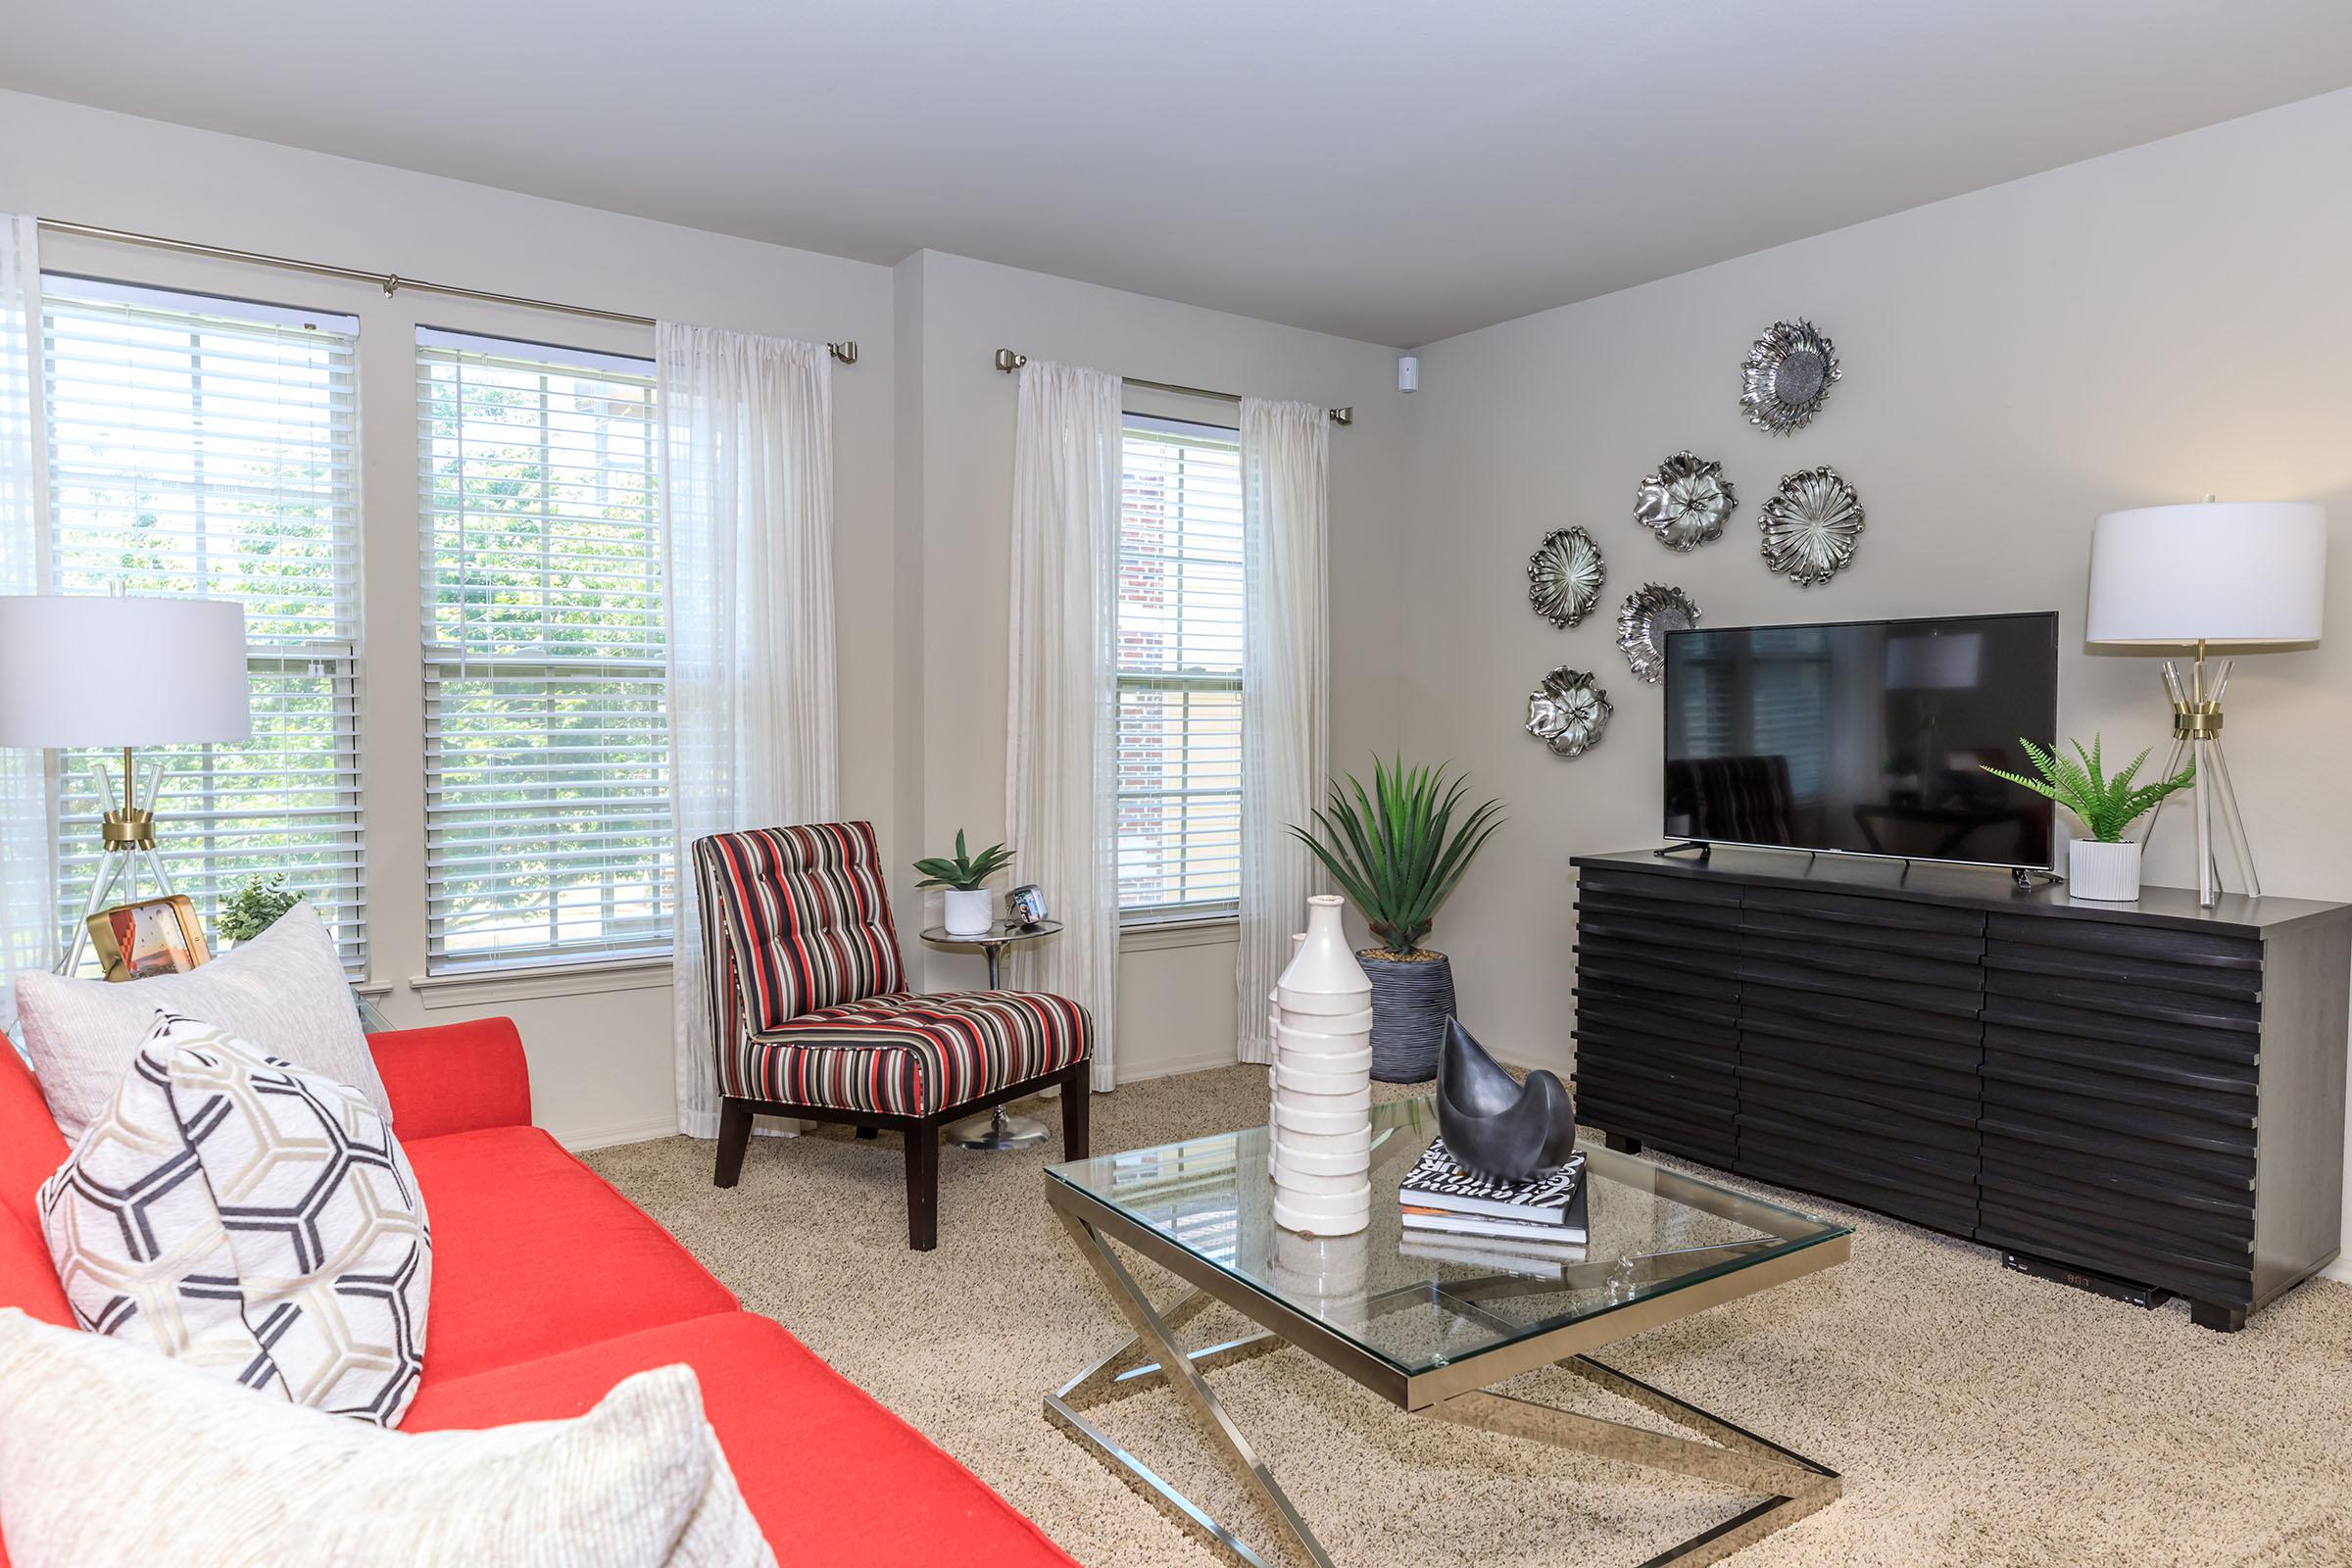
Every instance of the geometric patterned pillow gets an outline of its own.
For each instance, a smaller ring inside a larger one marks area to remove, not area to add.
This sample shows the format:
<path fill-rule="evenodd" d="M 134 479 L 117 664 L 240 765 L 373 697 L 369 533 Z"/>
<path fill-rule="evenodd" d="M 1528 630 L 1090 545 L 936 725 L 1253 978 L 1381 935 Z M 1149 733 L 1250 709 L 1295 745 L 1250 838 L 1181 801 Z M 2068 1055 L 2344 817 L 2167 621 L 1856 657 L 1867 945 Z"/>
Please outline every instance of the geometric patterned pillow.
<path fill-rule="evenodd" d="M 113 1102 L 38 1194 L 45 1238 L 71 1305 L 83 1328 L 141 1344 L 296 1403 L 394 1427 L 414 1396 L 422 1361 L 431 1270 L 430 1235 L 419 1188 L 383 1116 L 361 1090 L 305 1071 L 208 1025 L 162 1011 Z"/>

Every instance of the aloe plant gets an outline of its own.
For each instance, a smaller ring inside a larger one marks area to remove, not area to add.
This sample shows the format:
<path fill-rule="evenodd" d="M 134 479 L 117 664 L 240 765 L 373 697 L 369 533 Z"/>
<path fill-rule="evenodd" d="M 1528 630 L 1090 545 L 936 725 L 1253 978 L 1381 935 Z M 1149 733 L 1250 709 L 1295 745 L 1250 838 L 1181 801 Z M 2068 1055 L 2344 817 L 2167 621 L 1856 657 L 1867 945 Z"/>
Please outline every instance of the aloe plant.
<path fill-rule="evenodd" d="M 1456 820 L 1467 779 L 1446 780 L 1447 766 L 1406 768 L 1399 756 L 1392 766 L 1375 757 L 1375 782 L 1370 792 L 1351 774 L 1330 786 L 1328 807 L 1312 812 L 1328 844 L 1306 828 L 1292 823 L 1288 830 L 1310 849 L 1338 887 L 1352 901 L 1392 956 L 1418 957 L 1436 912 L 1453 891 L 1486 840 L 1501 825 L 1499 802 L 1489 800 Z"/>
<path fill-rule="evenodd" d="M 923 888 L 938 886 L 963 892 L 978 891 L 986 881 L 1010 864 L 1014 858 L 1001 843 L 983 851 L 976 857 L 967 857 L 964 831 L 958 829 L 954 858 L 926 858 L 913 861 L 913 868 L 925 874 L 917 886 Z"/>
<path fill-rule="evenodd" d="M 2051 799 L 2079 818 L 2097 843 L 2118 843 L 2130 824 L 2195 779 L 2193 763 L 2178 775 L 2134 788 L 2132 782 L 2151 753 L 2146 750 L 2111 777 L 2104 775 L 2099 739 L 2095 734 L 2091 748 L 2086 754 L 2079 741 L 2072 742 L 2078 760 L 2041 748 L 2029 740 L 2020 739 L 2040 777 L 2033 778 L 1984 764 L 1984 771 Z"/>

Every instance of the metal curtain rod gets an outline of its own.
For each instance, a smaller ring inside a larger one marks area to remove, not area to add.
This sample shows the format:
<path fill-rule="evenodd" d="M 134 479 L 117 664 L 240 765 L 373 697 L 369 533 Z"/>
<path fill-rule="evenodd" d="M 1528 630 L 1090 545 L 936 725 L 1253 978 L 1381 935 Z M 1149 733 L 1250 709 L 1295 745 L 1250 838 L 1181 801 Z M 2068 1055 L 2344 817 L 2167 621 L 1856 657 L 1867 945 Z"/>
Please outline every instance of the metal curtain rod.
<path fill-rule="evenodd" d="M 1127 385 L 1174 394 L 1211 399 L 1239 404 L 1243 398 L 1237 394 L 1124 375 L 1121 380 Z M 1014 373 L 1028 363 L 1028 356 L 1009 349 L 1000 348 L 995 353 L 995 366 L 1001 372 Z M 1342 426 L 1352 425 L 1352 406 L 1329 408 L 1327 414 L 1333 423 Z"/>
<path fill-rule="evenodd" d="M 387 299 L 403 289 L 644 326 L 657 325 L 655 318 L 403 277 L 395 273 L 383 273 L 268 254 L 41 218 L 37 223 L 41 230 L 280 269 L 319 276 L 378 284 Z M 844 365 L 857 365 L 859 349 L 854 340 L 826 344 L 831 356 Z"/>

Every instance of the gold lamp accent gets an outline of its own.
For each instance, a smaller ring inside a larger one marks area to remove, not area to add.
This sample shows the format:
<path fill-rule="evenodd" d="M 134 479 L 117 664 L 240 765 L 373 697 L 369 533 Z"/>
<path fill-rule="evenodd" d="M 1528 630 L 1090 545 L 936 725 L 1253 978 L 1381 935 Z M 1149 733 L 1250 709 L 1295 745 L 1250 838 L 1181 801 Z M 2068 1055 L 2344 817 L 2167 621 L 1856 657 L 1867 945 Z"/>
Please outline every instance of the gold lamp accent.
<path fill-rule="evenodd" d="M 137 897 L 142 878 L 166 897 L 175 892 L 157 847 L 156 805 L 169 769 L 164 758 L 149 759 L 142 778 L 131 748 L 245 741 L 251 736 L 243 607 L 234 601 L 116 596 L 0 596 L 0 745 L 51 749 L 121 749 L 121 806 L 104 808 L 98 823 L 103 855 L 80 921 L 75 922 L 57 971 L 72 972 L 87 939 L 87 915 Z M 104 761 L 92 760 L 89 767 L 101 804 L 115 799 L 115 784 Z"/>
<path fill-rule="evenodd" d="M 2222 891 L 2217 839 L 2229 837 L 2244 893 L 2259 898 L 2262 887 L 2222 744 L 2223 705 L 2234 660 L 2208 666 L 2209 648 L 2316 643 L 2322 634 L 2327 535 L 2325 509 L 2307 503 L 2206 503 L 2134 509 L 2101 515 L 2094 527 L 2085 636 L 2088 643 L 2191 646 L 2195 653 L 2184 678 L 2177 661 L 2167 660 L 2161 669 L 2174 712 L 2172 758 L 2162 777 L 2177 775 L 2185 758 L 2196 764 L 2194 810 L 2200 905 L 2211 908 Z M 2151 813 L 2145 845 L 2162 813 Z"/>

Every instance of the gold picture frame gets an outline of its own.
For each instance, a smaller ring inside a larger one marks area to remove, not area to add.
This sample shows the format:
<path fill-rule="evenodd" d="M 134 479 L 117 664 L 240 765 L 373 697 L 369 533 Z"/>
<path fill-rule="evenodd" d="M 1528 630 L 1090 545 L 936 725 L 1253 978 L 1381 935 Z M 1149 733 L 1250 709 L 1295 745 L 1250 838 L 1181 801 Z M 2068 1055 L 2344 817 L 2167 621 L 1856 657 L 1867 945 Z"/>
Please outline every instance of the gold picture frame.
<path fill-rule="evenodd" d="M 105 909 L 88 917 L 86 925 L 107 982 L 123 982 L 164 974 L 186 972 L 209 961 L 211 957 L 202 923 L 189 898 L 175 895 L 138 901 Z"/>

